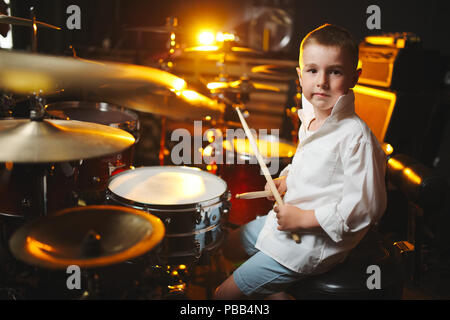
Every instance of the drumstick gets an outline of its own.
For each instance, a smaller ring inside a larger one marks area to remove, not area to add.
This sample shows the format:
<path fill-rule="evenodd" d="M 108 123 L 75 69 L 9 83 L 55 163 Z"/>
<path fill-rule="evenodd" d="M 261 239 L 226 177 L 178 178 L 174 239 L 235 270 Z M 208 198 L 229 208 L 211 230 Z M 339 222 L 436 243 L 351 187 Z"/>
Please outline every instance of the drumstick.
<path fill-rule="evenodd" d="M 283 201 L 277 189 L 269 172 L 265 163 L 260 154 L 253 136 L 243 116 L 238 107 L 236 109 L 244 130 L 248 138 L 250 144 L 256 157 L 265 177 L 271 191 L 276 201 L 279 205 L 283 205 Z M 291 233 L 292 237 L 297 243 L 301 241 L 298 235 L 294 233 Z"/>
<path fill-rule="evenodd" d="M 235 198 L 240 199 L 253 199 L 267 197 L 272 195 L 272 192 L 269 190 L 264 190 L 266 191 L 246 192 L 248 193 L 237 194 L 236 193 Z"/>

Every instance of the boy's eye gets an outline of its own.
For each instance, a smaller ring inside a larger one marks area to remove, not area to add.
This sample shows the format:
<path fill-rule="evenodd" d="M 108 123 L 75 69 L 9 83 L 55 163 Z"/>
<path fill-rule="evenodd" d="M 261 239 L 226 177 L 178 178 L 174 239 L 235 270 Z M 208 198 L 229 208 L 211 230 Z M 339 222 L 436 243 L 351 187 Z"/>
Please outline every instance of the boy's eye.
<path fill-rule="evenodd" d="M 318 71 L 315 69 L 308 69 L 307 72 L 315 73 Z"/>
<path fill-rule="evenodd" d="M 343 73 L 339 70 L 331 70 L 330 73 L 334 75 L 340 75 Z"/>

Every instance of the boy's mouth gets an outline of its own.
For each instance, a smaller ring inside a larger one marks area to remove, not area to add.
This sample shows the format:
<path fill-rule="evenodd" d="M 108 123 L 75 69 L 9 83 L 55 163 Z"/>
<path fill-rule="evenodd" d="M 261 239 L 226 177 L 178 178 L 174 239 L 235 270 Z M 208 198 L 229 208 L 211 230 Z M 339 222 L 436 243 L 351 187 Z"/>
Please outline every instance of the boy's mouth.
<path fill-rule="evenodd" d="M 328 97 L 330 96 L 324 93 L 313 93 L 313 96 L 324 97 Z"/>

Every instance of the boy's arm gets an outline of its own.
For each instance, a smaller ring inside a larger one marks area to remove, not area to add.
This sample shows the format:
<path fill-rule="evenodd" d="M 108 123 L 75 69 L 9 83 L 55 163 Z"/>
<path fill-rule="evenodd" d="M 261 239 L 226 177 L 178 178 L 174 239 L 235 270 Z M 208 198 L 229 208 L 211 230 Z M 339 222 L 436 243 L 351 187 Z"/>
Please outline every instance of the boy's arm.
<path fill-rule="evenodd" d="M 315 216 L 322 229 L 328 234 L 333 241 L 338 242 L 342 240 L 346 233 L 357 232 L 369 226 L 380 218 L 384 212 L 387 201 L 385 183 L 386 157 L 382 150 L 371 145 L 371 143 L 366 141 L 359 141 L 349 148 L 342 158 L 344 180 L 341 199 L 334 203 L 330 203 L 315 209 Z"/>

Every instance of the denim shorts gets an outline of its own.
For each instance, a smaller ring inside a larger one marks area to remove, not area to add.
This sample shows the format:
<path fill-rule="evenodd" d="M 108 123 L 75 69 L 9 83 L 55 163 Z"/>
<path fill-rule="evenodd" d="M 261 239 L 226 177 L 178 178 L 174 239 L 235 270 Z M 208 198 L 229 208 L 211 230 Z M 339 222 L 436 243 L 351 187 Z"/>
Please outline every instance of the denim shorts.
<path fill-rule="evenodd" d="M 255 248 L 256 241 L 261 229 L 263 228 L 267 216 L 261 216 L 241 227 L 240 232 L 242 245 L 246 251 L 251 257 L 236 269 L 233 274 L 234 281 L 243 294 L 256 298 L 262 298 L 266 296 L 286 290 L 293 282 L 300 279 L 304 276 L 285 267 L 270 257 Z"/>

